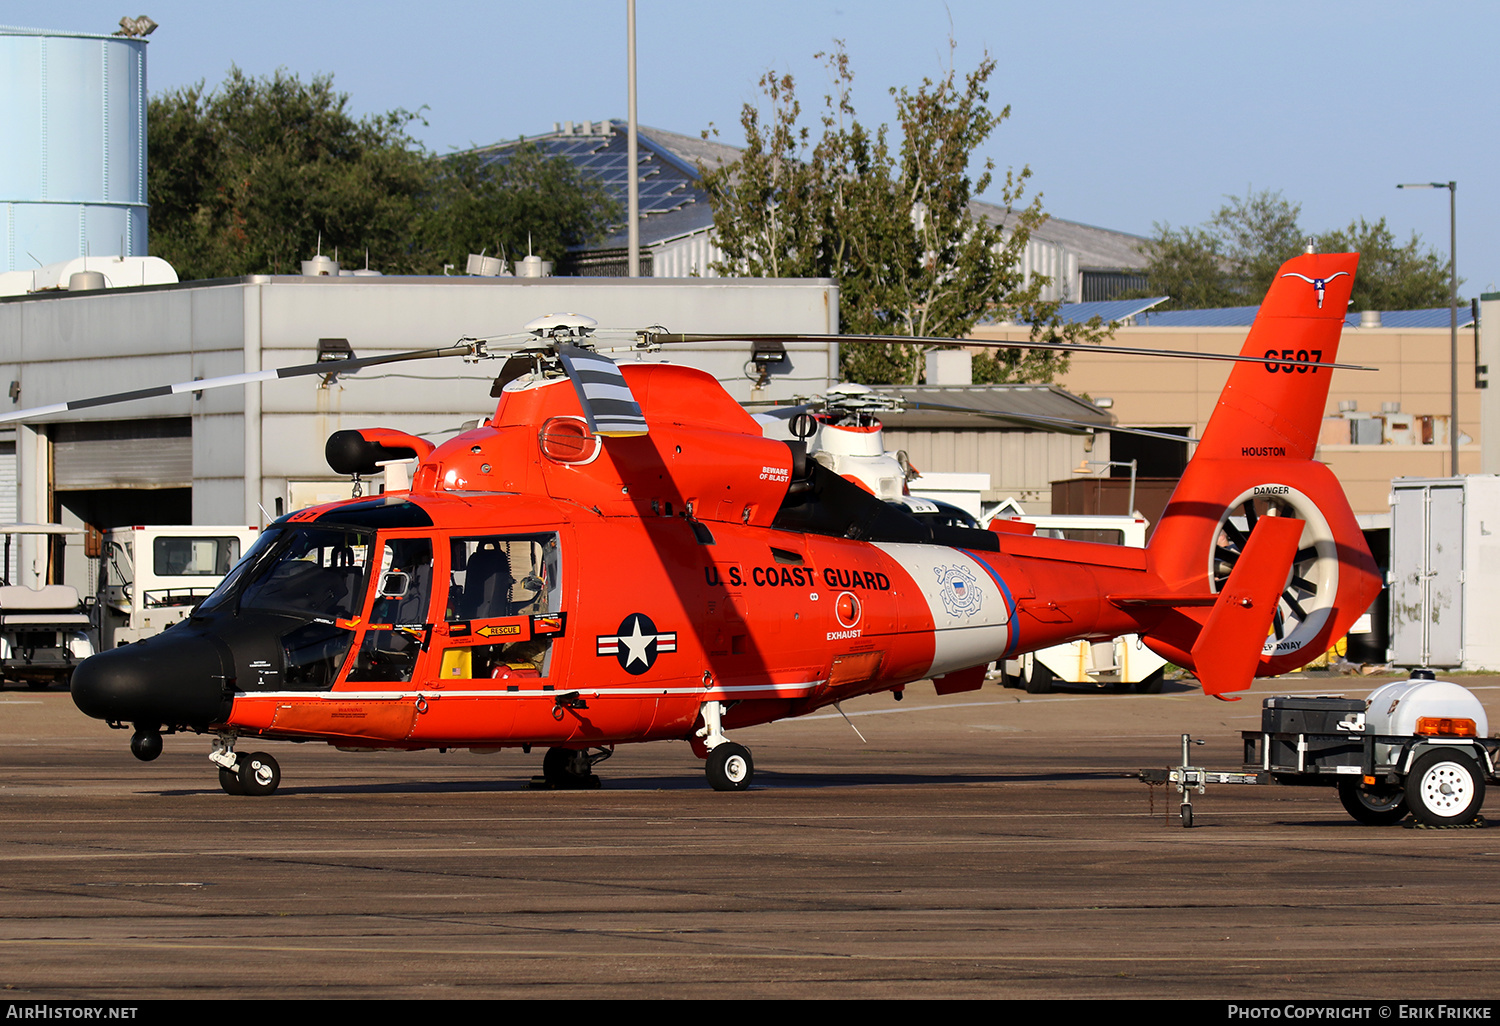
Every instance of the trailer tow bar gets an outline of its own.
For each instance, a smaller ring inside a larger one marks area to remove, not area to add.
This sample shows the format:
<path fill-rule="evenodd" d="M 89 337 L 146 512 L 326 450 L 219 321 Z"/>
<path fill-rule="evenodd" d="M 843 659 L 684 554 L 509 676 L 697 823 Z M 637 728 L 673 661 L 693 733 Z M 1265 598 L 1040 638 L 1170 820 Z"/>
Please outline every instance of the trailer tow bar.
<path fill-rule="evenodd" d="M 1182 796 L 1180 811 L 1181 824 L 1185 828 L 1193 827 L 1193 810 L 1190 790 L 1195 789 L 1198 794 L 1205 794 L 1207 783 L 1244 784 L 1254 784 L 1263 782 L 1263 774 L 1242 772 L 1212 771 L 1190 764 L 1190 746 L 1206 744 L 1203 739 L 1192 739 L 1189 734 L 1182 734 L 1181 739 L 1181 765 L 1164 769 L 1144 769 L 1139 774 L 1139 778 L 1148 785 L 1175 784 L 1177 790 Z"/>

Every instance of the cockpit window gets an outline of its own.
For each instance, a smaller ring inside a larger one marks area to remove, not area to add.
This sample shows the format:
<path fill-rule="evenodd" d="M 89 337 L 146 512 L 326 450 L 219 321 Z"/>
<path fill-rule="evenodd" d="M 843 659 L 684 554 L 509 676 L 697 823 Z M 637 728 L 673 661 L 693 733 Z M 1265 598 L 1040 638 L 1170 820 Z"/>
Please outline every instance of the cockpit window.
<path fill-rule="evenodd" d="M 297 525 L 268 531 L 222 584 L 199 609 L 207 612 L 234 596 L 241 610 L 258 609 L 315 618 L 352 618 L 361 607 L 369 572 L 373 539 L 370 532 L 348 528 Z"/>

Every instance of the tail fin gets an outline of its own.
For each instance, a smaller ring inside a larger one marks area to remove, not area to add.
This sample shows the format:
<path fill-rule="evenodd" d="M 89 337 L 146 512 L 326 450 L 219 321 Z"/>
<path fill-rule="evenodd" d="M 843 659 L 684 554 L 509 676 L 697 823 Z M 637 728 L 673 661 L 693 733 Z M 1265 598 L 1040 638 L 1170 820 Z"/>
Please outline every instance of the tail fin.
<path fill-rule="evenodd" d="M 1224 665 L 1201 668 L 1206 691 L 1220 692 L 1250 687 L 1251 675 L 1273 675 L 1301 667 L 1327 650 L 1366 609 L 1381 587 L 1379 574 L 1339 483 L 1325 465 L 1312 460 L 1333 373 L 1319 365 L 1335 362 L 1358 259 L 1356 254 L 1308 254 L 1284 263 L 1268 293 L 1240 354 L 1285 362 L 1236 365 L 1193 457 L 1165 510 L 1148 548 L 1149 566 L 1175 593 L 1202 596 L 1226 592 L 1258 521 L 1265 517 L 1293 517 L 1304 522 L 1267 634 L 1262 640 L 1241 630 L 1227 632 L 1226 643 L 1239 650 L 1260 640 L 1258 660 L 1202 642 L 1216 607 L 1203 602 L 1180 605 L 1144 636 L 1147 644 L 1168 659 L 1197 671 L 1204 660 L 1221 660 Z"/>

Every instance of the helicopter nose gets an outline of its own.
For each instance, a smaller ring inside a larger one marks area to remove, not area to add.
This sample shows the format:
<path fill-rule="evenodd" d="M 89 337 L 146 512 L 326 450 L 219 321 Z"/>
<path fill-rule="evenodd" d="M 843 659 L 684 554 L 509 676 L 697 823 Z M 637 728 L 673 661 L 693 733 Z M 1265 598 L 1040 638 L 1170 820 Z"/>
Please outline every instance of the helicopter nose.
<path fill-rule="evenodd" d="M 75 705 L 88 716 L 104 720 L 153 724 L 203 726 L 228 719 L 233 697 L 226 685 L 232 676 L 226 660 L 212 641 L 202 636 L 167 634 L 90 656 L 74 670 L 70 688 Z"/>

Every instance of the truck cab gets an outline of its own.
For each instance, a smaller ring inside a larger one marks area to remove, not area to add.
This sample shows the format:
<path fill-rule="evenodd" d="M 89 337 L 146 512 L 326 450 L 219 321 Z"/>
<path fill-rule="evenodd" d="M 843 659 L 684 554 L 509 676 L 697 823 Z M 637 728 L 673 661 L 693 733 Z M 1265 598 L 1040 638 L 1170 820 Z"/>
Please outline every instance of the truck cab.
<path fill-rule="evenodd" d="M 256 540 L 258 529 L 252 526 L 135 526 L 106 530 L 101 543 L 99 584 L 96 609 L 99 650 L 106 650 L 148 638 L 185 619 L 197 604 L 207 597 Z"/>

